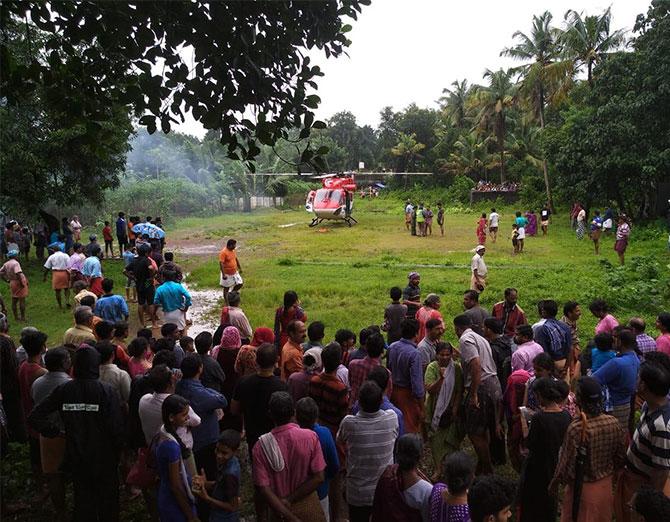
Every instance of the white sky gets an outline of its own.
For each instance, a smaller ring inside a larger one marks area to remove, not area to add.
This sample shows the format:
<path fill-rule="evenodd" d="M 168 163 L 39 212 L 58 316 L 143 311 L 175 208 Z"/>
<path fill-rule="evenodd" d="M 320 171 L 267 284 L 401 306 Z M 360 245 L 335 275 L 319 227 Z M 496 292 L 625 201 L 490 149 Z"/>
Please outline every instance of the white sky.
<path fill-rule="evenodd" d="M 481 83 L 484 70 L 510 67 L 515 63 L 498 55 L 502 49 L 513 44 L 512 35 L 517 29 L 529 33 L 532 15 L 548 10 L 554 15 L 554 25 L 561 25 L 566 11 L 571 8 L 589 14 L 599 14 L 611 4 L 612 8 L 612 29 L 632 29 L 637 15 L 646 12 L 650 2 L 646 0 L 546 0 L 542 3 L 530 0 L 471 0 L 462 2 L 451 0 L 373 0 L 372 5 L 363 8 L 363 12 L 349 34 L 352 44 L 348 50 L 349 56 L 327 59 L 322 55 L 311 53 L 314 63 L 320 65 L 325 76 L 317 80 L 319 87 L 317 93 L 322 99 L 317 118 L 326 119 L 338 111 L 349 110 L 355 115 L 359 124 L 378 125 L 380 109 L 391 105 L 397 112 L 413 102 L 422 107 L 435 107 L 443 89 L 456 80 L 467 78 L 470 83 Z M 179 131 L 201 136 L 205 133 L 199 124 L 190 119 L 178 127 Z"/>

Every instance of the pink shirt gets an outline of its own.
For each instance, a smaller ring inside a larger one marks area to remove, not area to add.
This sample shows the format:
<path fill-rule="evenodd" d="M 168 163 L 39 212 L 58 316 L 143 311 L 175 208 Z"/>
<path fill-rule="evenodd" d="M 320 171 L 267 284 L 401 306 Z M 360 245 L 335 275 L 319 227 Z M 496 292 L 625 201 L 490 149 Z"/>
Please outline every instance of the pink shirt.
<path fill-rule="evenodd" d="M 517 350 L 512 354 L 511 363 L 512 371 L 523 370 L 527 371 L 533 378 L 534 375 L 534 369 L 532 361 L 538 355 L 544 351 L 541 345 L 540 345 L 534 341 L 530 341 L 517 346 Z"/>
<path fill-rule="evenodd" d="M 279 498 L 285 498 L 293 492 L 313 474 L 323 471 L 325 467 L 325 462 L 318 437 L 314 431 L 300 428 L 296 423 L 290 423 L 274 428 L 271 432 L 276 439 L 284 460 L 285 465 L 283 470 L 278 472 L 273 470 L 268 461 L 260 443 L 255 444 L 253 448 L 253 465 L 252 472 L 254 484 L 260 487 L 269 487 Z"/>
<path fill-rule="evenodd" d="M 619 325 L 618 321 L 610 314 L 605 315 L 598 323 L 595 328 L 595 334 L 606 333 L 612 333 L 613 329 Z"/>
<path fill-rule="evenodd" d="M 670 333 L 666 333 L 659 336 L 656 340 L 657 351 L 662 352 L 670 356 Z"/>
<path fill-rule="evenodd" d="M 146 359 L 136 359 L 135 357 L 131 357 L 128 362 L 128 372 L 131 378 L 132 379 L 143 374 L 152 367 L 151 362 Z"/>

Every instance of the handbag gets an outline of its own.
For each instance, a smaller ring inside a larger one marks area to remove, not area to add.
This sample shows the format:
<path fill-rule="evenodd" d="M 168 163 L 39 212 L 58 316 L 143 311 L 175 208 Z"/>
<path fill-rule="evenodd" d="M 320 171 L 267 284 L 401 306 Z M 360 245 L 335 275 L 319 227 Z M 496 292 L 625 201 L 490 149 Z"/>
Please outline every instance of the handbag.
<path fill-rule="evenodd" d="M 148 447 L 139 448 L 136 460 L 132 466 L 126 478 L 126 483 L 130 486 L 136 487 L 140 489 L 149 489 L 156 485 L 159 481 L 154 450 L 155 446 L 156 436 Z"/>

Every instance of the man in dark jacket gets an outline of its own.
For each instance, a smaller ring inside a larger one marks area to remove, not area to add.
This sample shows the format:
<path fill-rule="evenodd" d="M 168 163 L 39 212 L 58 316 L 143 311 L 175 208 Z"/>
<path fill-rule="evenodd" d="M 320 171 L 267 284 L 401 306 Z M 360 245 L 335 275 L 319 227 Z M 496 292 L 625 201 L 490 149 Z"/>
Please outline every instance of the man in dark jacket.
<path fill-rule="evenodd" d="M 50 416 L 53 412 L 58 412 L 65 428 L 66 447 L 65 464 L 72 473 L 74 490 L 74 522 L 105 521 L 117 521 L 119 517 L 119 484 L 118 473 L 119 455 L 123 440 L 124 424 L 118 393 L 109 385 L 98 380 L 99 374 L 100 357 L 97 351 L 91 348 L 80 348 L 76 353 L 73 366 L 73 380 L 59 386 L 45 399 L 35 407 L 28 418 L 28 424 L 45 437 L 53 437 L 60 434 L 60 429 Z"/>

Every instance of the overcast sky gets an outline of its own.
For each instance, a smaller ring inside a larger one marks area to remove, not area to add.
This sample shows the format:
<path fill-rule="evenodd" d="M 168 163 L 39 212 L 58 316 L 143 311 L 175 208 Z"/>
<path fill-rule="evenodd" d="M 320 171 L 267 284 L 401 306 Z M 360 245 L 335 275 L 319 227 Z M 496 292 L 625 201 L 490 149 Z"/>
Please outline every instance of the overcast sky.
<path fill-rule="evenodd" d="M 375 126 L 379 123 L 379 112 L 385 105 L 400 110 L 413 102 L 422 107 L 435 107 L 444 87 L 448 87 L 453 81 L 467 78 L 470 83 L 481 83 L 484 70 L 510 67 L 514 62 L 499 56 L 502 49 L 513 44 L 512 35 L 517 29 L 529 33 L 533 15 L 548 10 L 552 12 L 556 26 L 562 24 L 565 12 L 572 8 L 588 14 L 600 13 L 611 4 L 612 8 L 612 28 L 632 29 L 637 15 L 646 11 L 650 2 L 646 0 L 618 0 L 609 2 L 601 0 L 546 0 L 542 2 L 527 0 L 502 1 L 498 0 L 373 0 L 372 5 L 365 7 L 358 21 L 352 22 L 353 30 L 348 34 L 352 42 L 347 55 L 334 59 L 311 53 L 326 75 L 318 80 L 318 94 L 322 101 L 316 116 L 325 120 L 338 111 L 349 110 L 355 115 L 359 123 Z M 178 130 L 200 136 L 204 134 L 200 125 L 191 120 L 180 126 Z"/>

